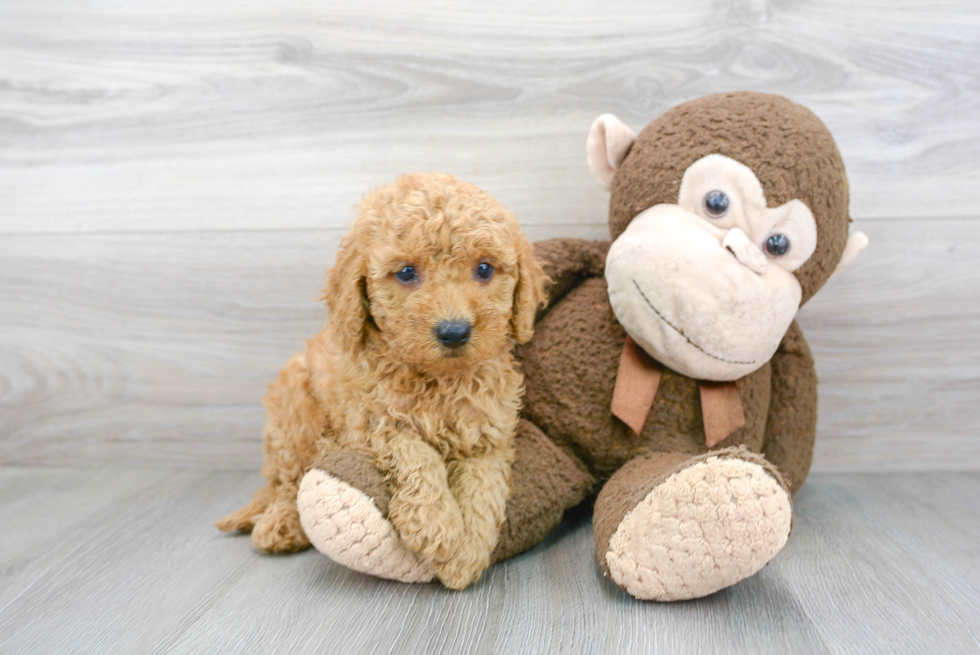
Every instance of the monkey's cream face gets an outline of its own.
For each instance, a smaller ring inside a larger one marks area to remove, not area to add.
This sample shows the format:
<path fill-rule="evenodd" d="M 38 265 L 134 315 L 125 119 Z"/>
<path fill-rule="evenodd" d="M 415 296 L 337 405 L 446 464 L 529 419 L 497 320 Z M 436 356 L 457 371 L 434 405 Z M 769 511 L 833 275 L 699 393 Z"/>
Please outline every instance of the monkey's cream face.
<path fill-rule="evenodd" d="M 748 166 L 714 153 L 697 161 L 684 172 L 676 205 L 660 204 L 638 214 L 608 252 L 605 272 L 612 309 L 628 334 L 645 350 L 665 365 L 691 378 L 722 381 L 736 380 L 758 369 L 773 356 L 799 308 L 803 291 L 793 272 L 809 259 L 817 245 L 816 223 L 809 208 L 798 199 L 769 209 L 759 180 Z"/>

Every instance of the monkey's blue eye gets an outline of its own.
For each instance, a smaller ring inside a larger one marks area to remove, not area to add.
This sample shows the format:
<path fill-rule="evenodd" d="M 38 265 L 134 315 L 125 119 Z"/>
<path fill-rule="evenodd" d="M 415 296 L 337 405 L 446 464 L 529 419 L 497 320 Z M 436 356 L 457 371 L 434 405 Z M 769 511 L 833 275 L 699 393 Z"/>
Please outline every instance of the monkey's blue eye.
<path fill-rule="evenodd" d="M 488 263 L 484 262 L 478 265 L 475 270 L 475 274 L 478 279 L 485 281 L 491 279 L 495 271 L 494 267 Z"/>
<path fill-rule="evenodd" d="M 707 214 L 713 218 L 719 218 L 725 215 L 729 208 L 729 197 L 723 192 L 716 190 L 708 193 L 705 197 L 704 203 Z"/>
<path fill-rule="evenodd" d="M 775 257 L 780 256 L 786 253 L 790 246 L 790 240 L 783 234 L 774 234 L 767 239 L 765 246 L 765 250 L 768 255 Z"/>
<path fill-rule="evenodd" d="M 406 266 L 395 273 L 395 277 L 402 283 L 410 283 L 416 281 L 418 277 L 416 269 L 412 266 Z"/>

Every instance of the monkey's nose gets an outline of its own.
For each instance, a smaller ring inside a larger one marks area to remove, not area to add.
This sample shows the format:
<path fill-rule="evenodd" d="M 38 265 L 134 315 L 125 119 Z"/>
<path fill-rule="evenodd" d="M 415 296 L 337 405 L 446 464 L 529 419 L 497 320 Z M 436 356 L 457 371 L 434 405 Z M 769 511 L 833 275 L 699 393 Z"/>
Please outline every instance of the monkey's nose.
<path fill-rule="evenodd" d="M 436 337 L 443 346 L 450 348 L 457 348 L 463 345 L 468 341 L 471 331 L 471 326 L 469 322 L 465 321 L 444 321 L 435 328 Z"/>
<path fill-rule="evenodd" d="M 756 245 L 752 243 L 744 232 L 738 228 L 733 228 L 728 231 L 721 245 L 730 251 L 740 263 L 759 275 L 764 274 L 767 268 L 766 256 Z"/>

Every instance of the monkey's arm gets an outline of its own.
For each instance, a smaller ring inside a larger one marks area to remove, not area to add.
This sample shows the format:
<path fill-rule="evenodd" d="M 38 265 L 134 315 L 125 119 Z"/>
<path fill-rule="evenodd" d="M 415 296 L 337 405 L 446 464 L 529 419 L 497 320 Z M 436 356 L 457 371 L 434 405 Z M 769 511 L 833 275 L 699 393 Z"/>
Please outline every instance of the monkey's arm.
<path fill-rule="evenodd" d="M 553 305 L 585 278 L 604 276 L 605 260 L 611 242 L 566 238 L 541 241 L 534 244 L 535 256 L 541 264 L 545 273 L 550 279 L 545 288 L 548 298 L 547 308 Z"/>
<path fill-rule="evenodd" d="M 764 456 L 782 472 L 794 495 L 802 486 L 811 466 L 817 419 L 817 378 L 811 353 L 798 325 L 794 320 L 771 361 L 772 371 L 772 392 L 765 437 Z"/>

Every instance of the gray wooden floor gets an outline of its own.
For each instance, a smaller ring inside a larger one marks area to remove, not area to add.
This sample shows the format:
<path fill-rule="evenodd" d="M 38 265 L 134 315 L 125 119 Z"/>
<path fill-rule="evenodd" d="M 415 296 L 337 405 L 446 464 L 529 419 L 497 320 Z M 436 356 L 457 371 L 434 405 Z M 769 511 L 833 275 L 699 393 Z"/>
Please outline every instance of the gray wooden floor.
<path fill-rule="evenodd" d="M 769 566 L 748 581 L 706 599 L 678 604 L 641 603 L 626 596 L 600 574 L 595 562 L 588 512 L 578 511 L 538 548 L 492 569 L 478 585 L 460 594 L 433 584 L 412 586 L 378 580 L 342 569 L 314 551 L 288 556 L 263 556 L 252 549 L 246 537 L 222 535 L 210 523 L 240 503 L 258 481 L 252 472 L 192 470 L 0 468 L 0 650 L 5 653 L 296 652 L 351 653 L 532 653 L 899 652 L 976 653 L 980 644 L 980 474 L 826 474 L 814 476 L 795 501 L 796 525 L 788 545 Z"/>

